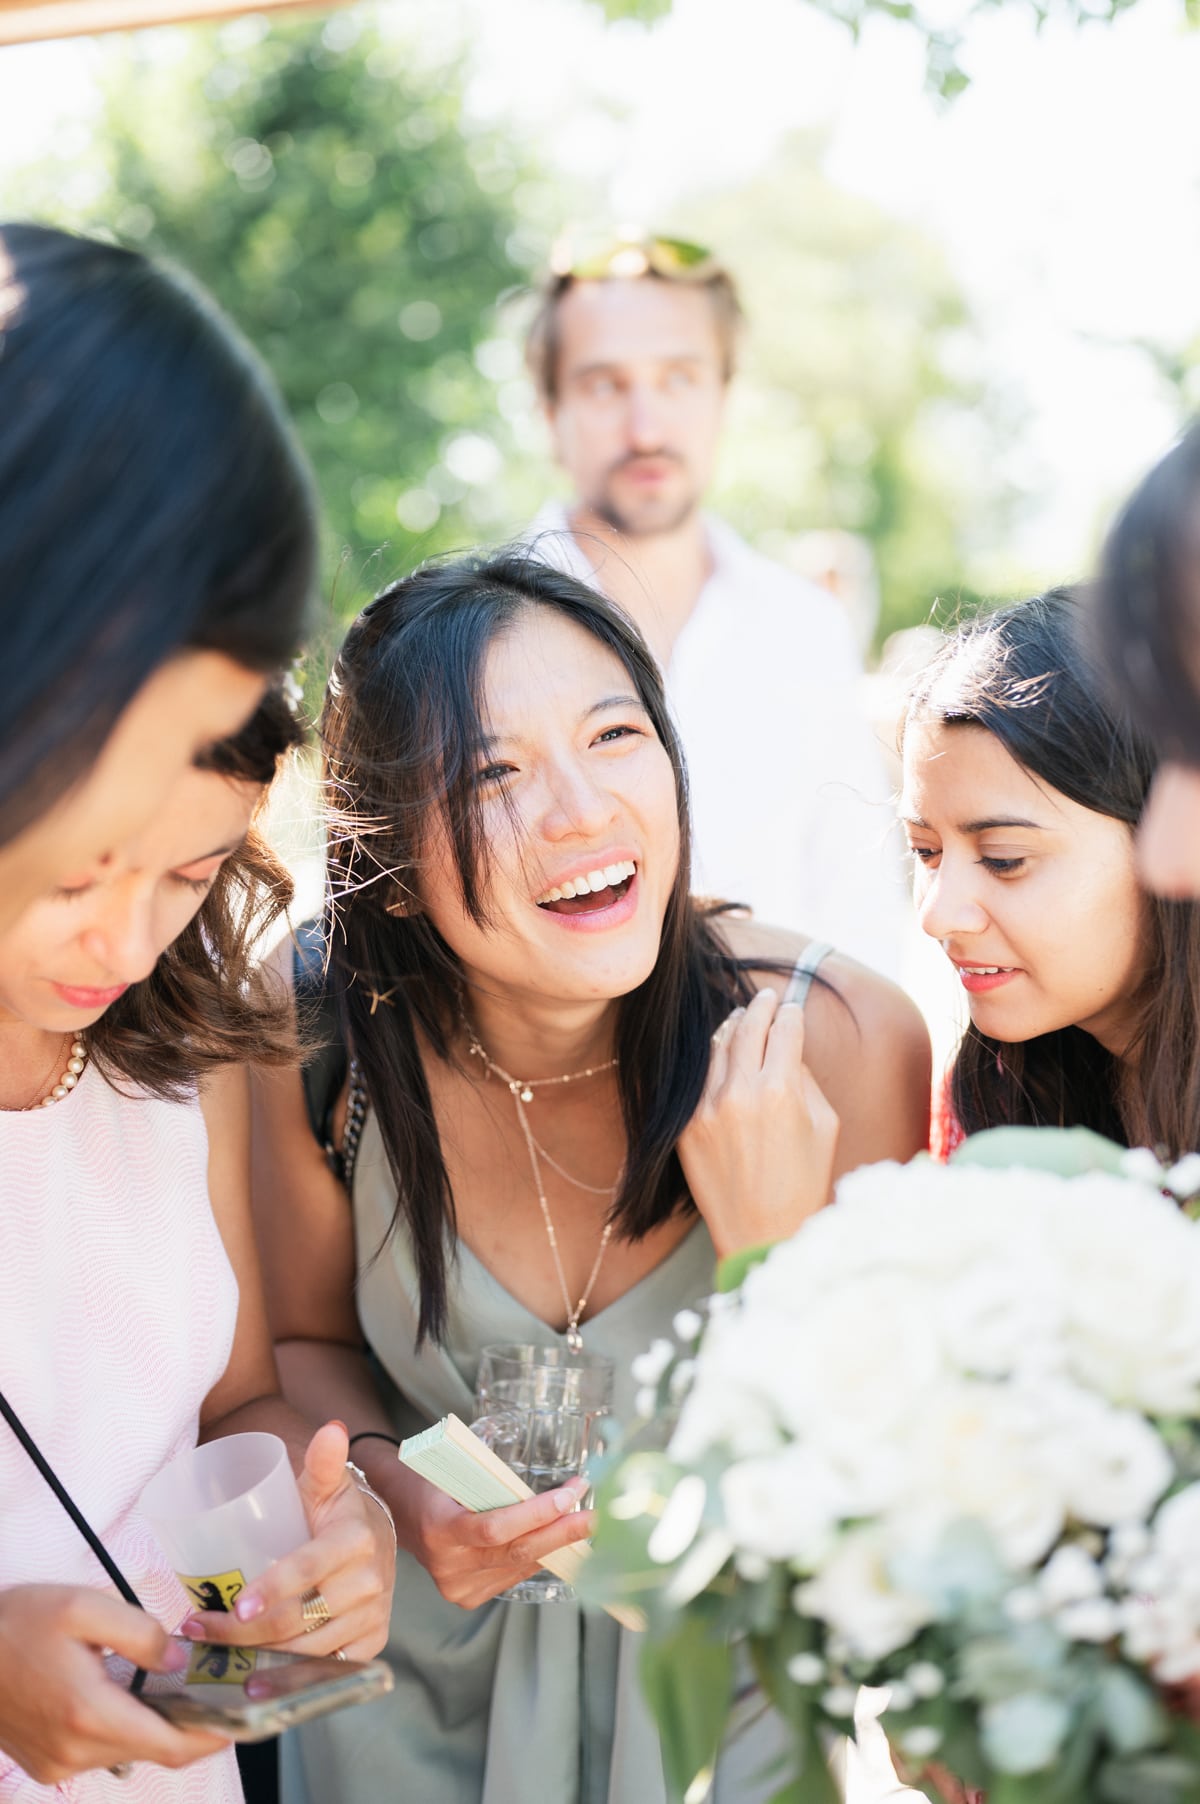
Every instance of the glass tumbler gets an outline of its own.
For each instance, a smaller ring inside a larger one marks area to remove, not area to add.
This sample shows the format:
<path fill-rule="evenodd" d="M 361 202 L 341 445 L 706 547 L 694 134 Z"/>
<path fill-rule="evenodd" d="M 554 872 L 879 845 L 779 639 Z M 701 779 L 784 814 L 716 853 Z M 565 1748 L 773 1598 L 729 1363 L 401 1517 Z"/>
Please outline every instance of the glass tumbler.
<path fill-rule="evenodd" d="M 476 1387 L 474 1432 L 536 1493 L 550 1490 L 587 1471 L 589 1460 L 603 1449 L 606 1422 L 612 1407 L 614 1368 L 612 1359 L 586 1351 L 574 1353 L 564 1346 L 505 1343 L 486 1346 L 482 1351 Z M 569 1600 L 575 1597 L 573 1587 L 554 1573 L 544 1569 L 499 1595 L 509 1600 L 540 1603 Z"/>

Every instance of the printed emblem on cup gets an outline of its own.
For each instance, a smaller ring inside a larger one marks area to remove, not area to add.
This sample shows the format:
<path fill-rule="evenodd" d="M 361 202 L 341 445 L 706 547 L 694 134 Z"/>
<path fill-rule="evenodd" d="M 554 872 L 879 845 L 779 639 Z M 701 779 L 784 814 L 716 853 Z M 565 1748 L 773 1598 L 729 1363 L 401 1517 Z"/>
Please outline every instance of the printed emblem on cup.
<path fill-rule="evenodd" d="M 248 1583 L 241 1570 L 235 1569 L 210 1576 L 191 1576 L 179 1573 L 180 1581 L 199 1610 L 228 1613 L 232 1611 L 235 1600 Z"/>

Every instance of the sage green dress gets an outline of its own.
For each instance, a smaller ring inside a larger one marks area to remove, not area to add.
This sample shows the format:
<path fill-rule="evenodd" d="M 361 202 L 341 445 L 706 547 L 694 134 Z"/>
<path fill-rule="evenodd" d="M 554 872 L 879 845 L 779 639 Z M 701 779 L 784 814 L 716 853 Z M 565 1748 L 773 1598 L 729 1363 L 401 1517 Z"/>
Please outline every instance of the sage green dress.
<path fill-rule="evenodd" d="M 666 1804 L 658 1740 L 641 1698 L 637 1675 L 638 1638 L 607 1617 L 568 1603 L 533 1605 L 493 1601 L 467 1612 L 445 1601 L 419 1562 L 402 1556 L 398 1565 L 391 1638 L 384 1656 L 395 1669 L 396 1686 L 390 1698 L 315 1721 L 283 1738 L 281 1762 L 283 1804 L 520 1804 Z M 401 1227 L 372 1264 L 394 1214 L 395 1193 L 376 1119 L 367 1115 L 352 1185 L 361 1321 L 399 1437 L 452 1411 L 469 1422 L 480 1351 L 488 1342 L 552 1342 L 560 1337 L 514 1298 L 461 1242 L 450 1274 L 448 1328 L 445 1344 L 415 1348 L 419 1295 L 411 1245 Z M 628 1292 L 581 1324 L 585 1347 L 615 1361 L 615 1417 L 626 1422 L 633 1416 L 632 1361 L 681 1309 L 712 1293 L 716 1258 L 707 1230 L 699 1221 L 669 1255 Z M 766 1771 L 784 1748 L 779 1724 L 750 1691 L 734 1710 L 744 1721 L 719 1762 L 712 1804 L 764 1804 L 781 1782 Z M 826 947 L 810 946 L 789 995 L 800 1001 Z"/>

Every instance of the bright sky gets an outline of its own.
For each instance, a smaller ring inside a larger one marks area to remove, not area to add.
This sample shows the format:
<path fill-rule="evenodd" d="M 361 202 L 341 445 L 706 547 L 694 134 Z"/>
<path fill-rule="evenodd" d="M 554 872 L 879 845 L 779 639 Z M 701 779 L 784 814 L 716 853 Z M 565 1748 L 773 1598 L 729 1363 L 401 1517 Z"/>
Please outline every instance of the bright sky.
<path fill-rule="evenodd" d="M 858 44 L 802 0 L 688 0 L 676 0 L 671 19 L 655 29 L 604 26 L 597 8 L 570 0 L 387 0 L 408 32 L 416 20 L 428 38 L 463 32 L 475 55 L 472 109 L 521 130 L 548 164 L 605 192 L 614 217 L 666 226 L 679 199 L 744 180 L 794 129 L 821 126 L 829 133 L 828 174 L 939 237 L 980 321 L 989 372 L 1030 417 L 1011 475 L 1035 498 L 1019 553 L 1032 572 L 1058 577 L 1084 562 L 1103 514 L 1170 440 L 1178 426 L 1174 399 L 1130 339 L 1152 339 L 1177 349 L 1200 332 L 1200 35 L 1183 29 L 1181 0 L 1142 0 L 1115 25 L 1033 30 L 1023 7 L 1010 2 L 970 26 L 966 59 L 974 84 L 951 108 L 939 107 L 923 93 L 921 49 L 905 28 L 876 19 Z M 0 167 L 9 174 L 63 130 L 82 139 L 94 87 L 95 45 L 66 43 L 0 50 Z"/>

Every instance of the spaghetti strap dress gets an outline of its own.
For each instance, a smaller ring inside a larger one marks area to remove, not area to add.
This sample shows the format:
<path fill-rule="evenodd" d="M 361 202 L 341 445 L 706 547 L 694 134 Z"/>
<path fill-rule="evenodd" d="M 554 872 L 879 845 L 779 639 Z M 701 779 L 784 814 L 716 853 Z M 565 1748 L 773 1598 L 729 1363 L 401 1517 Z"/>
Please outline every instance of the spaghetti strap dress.
<path fill-rule="evenodd" d="M 369 1710 L 332 1714 L 288 1734 L 280 1749 L 283 1804 L 358 1804 L 520 1804 L 537 1797 L 549 1804 L 667 1804 L 658 1741 L 638 1683 L 638 1638 L 605 1616 L 566 1602 L 532 1605 L 494 1600 L 470 1612 L 448 1603 L 418 1561 L 402 1557 L 398 1565 L 390 1641 L 384 1655 L 396 1672 L 395 1692 Z M 415 1349 L 419 1291 L 411 1246 L 403 1227 L 389 1235 L 396 1194 L 375 1116 L 367 1114 L 353 1177 L 359 1315 L 398 1437 L 410 1434 L 451 1411 L 470 1421 L 479 1353 L 491 1341 L 552 1343 L 563 1338 L 516 1300 L 461 1241 L 450 1272 L 447 1339 Z M 681 1310 L 712 1293 L 716 1260 L 708 1230 L 700 1221 L 640 1282 L 580 1325 L 586 1349 L 614 1360 L 617 1423 L 633 1420 L 635 1388 L 630 1364 Z M 734 1709 L 749 1725 L 732 1735 L 718 1766 L 712 1804 L 766 1804 L 780 1782 L 769 1770 L 783 1746 L 779 1725 L 748 1690 Z M 812 944 L 794 969 L 787 997 L 802 1004 L 827 946 Z"/>

